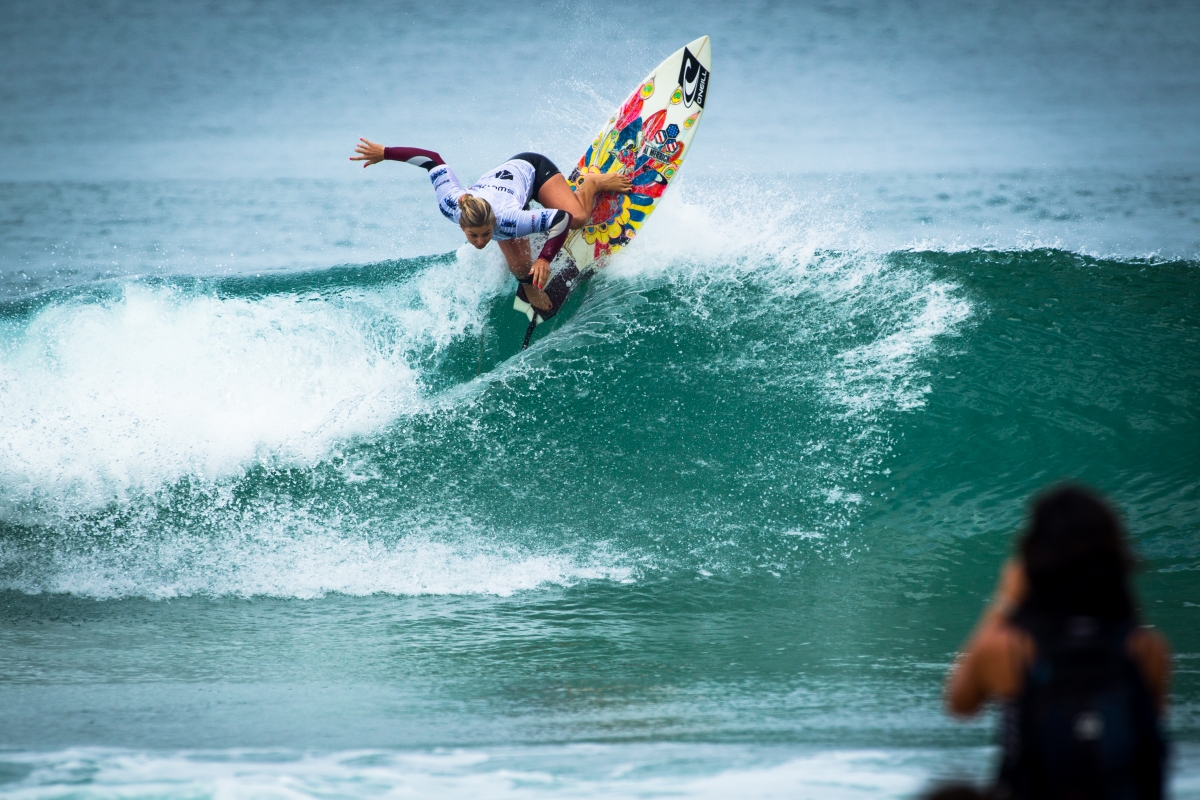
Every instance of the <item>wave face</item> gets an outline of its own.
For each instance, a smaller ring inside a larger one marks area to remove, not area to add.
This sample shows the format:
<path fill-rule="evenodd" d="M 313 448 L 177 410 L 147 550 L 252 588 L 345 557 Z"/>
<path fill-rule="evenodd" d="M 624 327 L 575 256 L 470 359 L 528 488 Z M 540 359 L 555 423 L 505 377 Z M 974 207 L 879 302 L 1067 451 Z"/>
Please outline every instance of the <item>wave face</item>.
<path fill-rule="evenodd" d="M 886 528 L 896 538 L 962 535 L 929 518 L 931 501 L 971 531 L 996 507 L 1007 526 L 1030 490 L 1053 478 L 1073 476 L 1099 484 L 1136 510 L 1141 529 L 1196 513 L 1194 420 L 1186 409 L 1197 381 L 1195 263 L 1096 259 L 1054 250 L 849 252 L 786 242 L 787 212 L 739 240 L 702 208 L 679 203 L 661 215 L 659 234 L 589 286 L 552 331 L 540 330 L 534 347 L 518 355 L 522 319 L 508 308 L 508 285 L 495 255 L 472 252 L 262 277 L 115 279 L 14 298 L 2 310 L 0 361 L 0 586 L 25 592 L 65 592 L 95 597 L 395 595 L 494 593 L 595 580 L 638 582 L 655 575 L 789 574 L 811 559 L 852 562 Z M 1146 543 L 1176 556 L 1165 532 Z"/>
<path fill-rule="evenodd" d="M 458 254 L 273 277 L 103 282 L 14 302 L 6 309 L 0 387 L 4 540 L 3 581 L 7 588 L 113 597 L 236 594 L 307 598 L 331 591 L 353 594 L 497 593 L 586 579 L 633 580 L 652 572 L 782 569 L 803 550 L 853 550 L 847 529 L 894 443 L 886 422 L 926 404 L 931 359 L 970 328 L 974 305 L 959 281 L 926 257 L 781 250 L 773 253 L 691 252 L 672 261 L 653 250 L 636 253 L 614 277 L 597 280 L 566 323 L 519 356 L 520 318 L 510 310 L 502 267 L 464 247 Z"/>
<path fill-rule="evenodd" d="M 970 4 L 947 1 L 735 4 L 705 0 L 655 12 L 618 0 L 598 15 L 570 4 L 422 3 L 54 3 L 8 0 L 0 17 L 0 633 L 0 795 L 107 796 L 910 797 L 940 777 L 987 779 L 995 720 L 950 721 L 940 699 L 944 672 L 990 594 L 1032 494 L 1059 479 L 1085 480 L 1121 507 L 1142 562 L 1137 585 L 1145 617 L 1169 635 L 1178 661 L 1171 701 L 1175 797 L 1200 797 L 1199 655 L 1200 383 L 1200 5 L 1154 1 Z M 705 32 L 714 37 L 714 80 L 687 164 L 638 238 L 519 353 L 524 326 L 496 248 L 474 252 L 437 212 L 423 171 L 391 163 L 364 170 L 346 160 L 358 137 L 437 149 L 467 182 L 519 151 L 541 151 L 566 170 L 629 91 L 666 52 Z"/>

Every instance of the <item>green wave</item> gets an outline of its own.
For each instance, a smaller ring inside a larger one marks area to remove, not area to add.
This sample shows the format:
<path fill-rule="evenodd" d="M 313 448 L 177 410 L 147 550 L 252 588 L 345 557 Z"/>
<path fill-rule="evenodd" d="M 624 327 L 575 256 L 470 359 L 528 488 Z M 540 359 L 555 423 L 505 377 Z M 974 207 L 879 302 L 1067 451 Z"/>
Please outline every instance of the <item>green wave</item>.
<path fill-rule="evenodd" d="M 10 471 L 4 475 L 10 497 L 0 532 L 0 586 L 28 591 L 75 591 L 103 595 L 504 592 L 578 580 L 637 581 L 683 575 L 770 582 L 811 569 L 866 571 L 860 578 L 924 582 L 949 559 L 987 559 L 1005 549 L 1029 494 L 1050 481 L 1073 477 L 1097 485 L 1126 509 L 1143 553 L 1167 566 L 1194 564 L 1200 550 L 1187 524 L 1200 513 L 1200 427 L 1194 410 L 1200 377 L 1197 263 L 1101 260 L 1055 250 L 820 254 L 805 263 L 680 264 L 648 276 L 599 277 L 520 355 L 524 318 L 512 311 L 507 285 L 439 318 L 429 310 L 439 297 L 412 288 L 456 269 L 454 255 L 294 274 L 143 281 L 157 309 L 184 308 L 196 298 L 210 298 L 211 315 L 261 313 L 264 331 L 300 308 L 341 309 L 302 328 L 306 337 L 355 335 L 418 375 L 412 409 L 383 415 L 300 455 L 286 455 L 293 442 L 259 446 L 231 472 L 178 469 L 172 479 L 122 484 L 83 498 L 50 467 L 37 485 Z M 42 297 L 6 328 L 6 367 L 21 380 L 18 353 L 53 308 L 127 304 L 128 285 L 112 284 Z M 453 319 L 452 334 L 412 334 L 417 316 L 425 326 Z M 101 458 L 64 447 L 59 457 Z M 318 330 L 335 318 L 345 329 Z"/>

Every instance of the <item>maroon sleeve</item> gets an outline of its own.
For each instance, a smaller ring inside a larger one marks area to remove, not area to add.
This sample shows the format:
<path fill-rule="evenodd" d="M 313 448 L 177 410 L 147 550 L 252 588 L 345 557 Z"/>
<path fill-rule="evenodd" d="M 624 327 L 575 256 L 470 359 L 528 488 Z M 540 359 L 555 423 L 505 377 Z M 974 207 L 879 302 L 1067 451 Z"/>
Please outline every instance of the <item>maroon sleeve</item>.
<path fill-rule="evenodd" d="M 445 163 L 438 153 L 430 150 L 408 147 L 385 147 L 384 160 L 402 161 L 429 170 Z"/>
<path fill-rule="evenodd" d="M 549 237 L 545 243 L 537 258 L 551 263 L 564 244 L 569 234 L 570 215 L 566 211 L 558 210 L 547 233 Z"/>

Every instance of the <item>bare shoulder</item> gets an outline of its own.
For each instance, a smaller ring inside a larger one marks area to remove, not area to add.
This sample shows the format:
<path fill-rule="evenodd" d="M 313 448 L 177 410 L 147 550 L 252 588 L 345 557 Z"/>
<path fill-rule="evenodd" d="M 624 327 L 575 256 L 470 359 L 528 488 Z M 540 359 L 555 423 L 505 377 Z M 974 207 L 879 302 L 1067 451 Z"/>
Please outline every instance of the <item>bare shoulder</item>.
<path fill-rule="evenodd" d="M 1148 652 L 1164 658 L 1170 658 L 1170 645 L 1165 636 L 1156 628 L 1152 625 L 1141 625 L 1132 631 L 1129 637 L 1129 645 L 1131 649 L 1140 652 Z"/>
<path fill-rule="evenodd" d="M 1165 636 L 1151 625 L 1144 625 L 1135 629 L 1129 636 L 1127 643 L 1128 650 L 1131 655 L 1146 667 L 1169 668 L 1171 657 L 1171 651 L 1169 643 Z"/>
<path fill-rule="evenodd" d="M 1129 636 L 1127 643 L 1128 652 L 1140 668 L 1151 690 L 1160 706 L 1165 703 L 1170 679 L 1171 665 L 1171 652 L 1169 643 L 1165 636 L 1152 626 L 1146 625 L 1134 630 Z"/>
<path fill-rule="evenodd" d="M 1032 656 L 1033 644 L 1029 636 L 1011 625 L 997 615 L 987 615 L 950 671 L 946 689 L 947 706 L 953 714 L 970 716 L 990 701 L 1011 699 L 1018 690 L 1024 667 Z"/>
<path fill-rule="evenodd" d="M 1027 632 L 1005 621 L 1000 621 L 981 632 L 976 644 L 978 655 L 991 661 L 997 660 L 1010 661 L 1016 656 L 1020 660 L 1033 654 L 1033 639 Z"/>

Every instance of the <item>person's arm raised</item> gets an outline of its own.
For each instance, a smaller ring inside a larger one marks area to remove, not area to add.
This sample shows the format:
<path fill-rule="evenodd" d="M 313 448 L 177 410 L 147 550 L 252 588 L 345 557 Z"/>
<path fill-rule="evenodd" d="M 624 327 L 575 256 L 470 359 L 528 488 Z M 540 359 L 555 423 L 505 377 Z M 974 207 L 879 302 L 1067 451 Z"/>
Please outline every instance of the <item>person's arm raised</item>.
<path fill-rule="evenodd" d="M 384 147 L 383 145 L 361 138 L 356 148 L 356 156 L 349 157 L 351 161 L 364 161 L 364 168 L 385 160 L 402 161 L 425 169 L 429 171 L 445 163 L 438 153 L 420 148 L 404 147 Z"/>
<path fill-rule="evenodd" d="M 356 146 L 355 151 L 357 155 L 350 157 L 350 161 L 364 161 L 363 167 L 365 168 L 380 162 L 385 159 L 385 149 L 381 144 L 375 143 L 360 137 L 359 143 Z"/>
<path fill-rule="evenodd" d="M 1007 619 L 1026 594 L 1025 572 L 1019 561 L 1006 562 L 994 597 L 948 674 L 945 692 L 946 703 L 951 713 L 971 716 L 993 697 L 1010 695 L 1016 690 L 1022 663 L 1032 655 L 1031 643 L 1007 625 Z"/>

